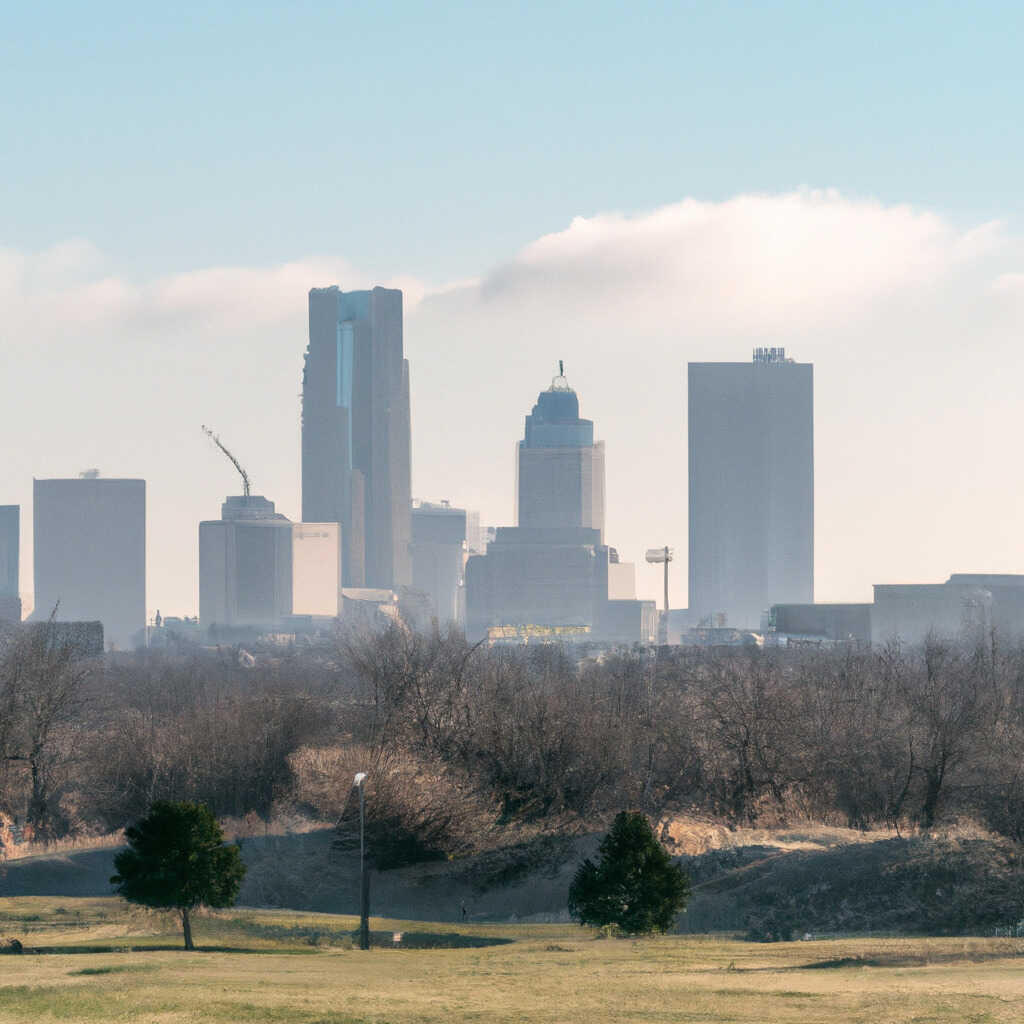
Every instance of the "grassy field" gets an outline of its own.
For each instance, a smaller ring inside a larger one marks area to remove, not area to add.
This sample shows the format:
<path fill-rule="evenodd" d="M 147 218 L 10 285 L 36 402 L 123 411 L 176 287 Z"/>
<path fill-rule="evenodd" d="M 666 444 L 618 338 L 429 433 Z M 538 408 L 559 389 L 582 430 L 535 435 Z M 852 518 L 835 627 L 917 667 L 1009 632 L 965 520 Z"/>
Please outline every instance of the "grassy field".
<path fill-rule="evenodd" d="M 459 926 L 373 920 L 374 938 L 391 946 L 392 932 L 403 931 L 402 948 L 376 948 L 367 953 L 351 948 L 352 917 L 240 909 L 202 916 L 195 923 L 197 952 L 184 952 L 175 920 L 106 899 L 67 900 L 23 897 L 0 902 L 0 941 L 16 937 L 27 949 L 22 955 L 0 956 L 0 1022 L 269 1022 L 315 1024 L 438 1022 L 742 1021 L 747 1022 L 1020 1022 L 1024 1014 L 1024 940 L 868 938 L 765 945 L 687 936 L 635 940 L 595 939 L 591 932 L 566 925 L 499 925 Z"/>

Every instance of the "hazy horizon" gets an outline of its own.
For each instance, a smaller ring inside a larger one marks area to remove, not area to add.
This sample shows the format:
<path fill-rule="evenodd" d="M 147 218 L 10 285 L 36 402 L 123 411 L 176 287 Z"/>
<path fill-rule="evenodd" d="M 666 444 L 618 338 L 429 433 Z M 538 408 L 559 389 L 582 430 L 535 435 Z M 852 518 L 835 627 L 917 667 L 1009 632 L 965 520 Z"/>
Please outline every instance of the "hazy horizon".
<path fill-rule="evenodd" d="M 299 519 L 299 401 L 309 288 L 390 285 L 405 291 L 405 345 L 411 368 L 413 496 L 476 508 L 489 526 L 513 523 L 514 447 L 531 406 L 561 360 L 607 454 L 607 541 L 636 566 L 639 596 L 660 599 L 660 569 L 642 564 L 646 547 L 673 545 L 672 606 L 686 606 L 686 363 L 749 360 L 754 346 L 772 345 L 815 367 L 816 600 L 870 601 L 872 583 L 941 581 L 954 571 L 1024 572 L 1016 525 L 1024 506 L 1015 450 L 1024 287 L 1020 141 L 1013 129 L 1021 74 L 1012 46 L 1024 13 L 995 3 L 970 15 L 918 5 L 809 18 L 795 2 L 758 13 L 639 5 L 627 25 L 603 4 L 559 6 L 537 32 L 539 13 L 452 8 L 439 21 L 415 4 L 295 18 L 259 2 L 241 15 L 197 9 L 192 19 L 105 4 L 95 16 L 59 4 L 46 23 L 21 9 L 0 49 L 0 80 L 13 100 L 0 114 L 14 156 L 0 173 L 11 201 L 0 212 L 0 343 L 5 358 L 1 503 L 22 505 L 22 591 L 32 592 L 31 478 L 73 476 L 86 468 L 147 479 L 147 609 L 169 615 L 197 612 L 197 528 L 239 487 L 236 473 L 199 430 L 208 423 L 239 456 L 259 492 Z"/>

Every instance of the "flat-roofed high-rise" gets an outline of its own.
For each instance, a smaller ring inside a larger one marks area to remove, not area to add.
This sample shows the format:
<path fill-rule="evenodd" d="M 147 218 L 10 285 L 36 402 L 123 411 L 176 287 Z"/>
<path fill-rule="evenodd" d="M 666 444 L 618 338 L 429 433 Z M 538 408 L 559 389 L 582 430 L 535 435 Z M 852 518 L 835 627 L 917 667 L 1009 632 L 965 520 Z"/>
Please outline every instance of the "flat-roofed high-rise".
<path fill-rule="evenodd" d="M 21 605 L 19 593 L 20 539 L 20 505 L 0 505 L 0 621 L 8 620 L 21 621 Z"/>
<path fill-rule="evenodd" d="M 56 609 L 58 621 L 101 621 L 106 639 L 119 648 L 130 648 L 137 632 L 145 627 L 146 496 L 144 480 L 100 478 L 90 473 L 79 478 L 35 480 L 33 485 L 34 619 L 45 619 Z"/>
<path fill-rule="evenodd" d="M 689 553 L 689 605 L 691 622 L 717 622 L 724 613 L 727 624 L 743 628 L 759 628 L 762 613 L 775 604 L 813 602 L 813 365 L 786 359 L 784 349 L 757 349 L 750 363 L 690 363 L 688 369 Z"/>
<path fill-rule="evenodd" d="M 302 515 L 305 522 L 338 522 L 341 527 L 343 579 L 346 586 L 396 589 L 411 583 L 411 492 L 409 368 L 403 352 L 402 291 L 377 287 L 366 291 L 343 292 L 337 287 L 311 289 L 309 296 L 309 344 L 305 356 L 302 399 Z"/>

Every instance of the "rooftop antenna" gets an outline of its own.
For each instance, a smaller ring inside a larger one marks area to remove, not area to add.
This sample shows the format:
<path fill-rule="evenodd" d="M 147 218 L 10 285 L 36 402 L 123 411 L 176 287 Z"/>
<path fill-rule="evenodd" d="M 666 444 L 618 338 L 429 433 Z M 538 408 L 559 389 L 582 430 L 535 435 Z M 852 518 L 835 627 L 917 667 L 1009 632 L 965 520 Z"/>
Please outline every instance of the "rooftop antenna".
<path fill-rule="evenodd" d="M 215 433 L 205 425 L 202 425 L 202 430 L 233 464 L 242 477 L 243 487 L 245 497 L 250 497 L 250 484 L 248 475 L 237 459 L 226 447 Z"/>

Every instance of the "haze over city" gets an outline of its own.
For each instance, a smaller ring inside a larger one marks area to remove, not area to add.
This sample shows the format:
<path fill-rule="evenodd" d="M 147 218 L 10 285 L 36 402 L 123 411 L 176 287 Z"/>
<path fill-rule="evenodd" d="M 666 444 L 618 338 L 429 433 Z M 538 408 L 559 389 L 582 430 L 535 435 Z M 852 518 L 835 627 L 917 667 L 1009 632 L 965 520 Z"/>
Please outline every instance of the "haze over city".
<path fill-rule="evenodd" d="M 44 27 L 25 9 L 0 47 L 8 96 L 0 122 L 12 156 L 2 171 L 11 201 L 0 211 L 0 334 L 7 387 L 3 407 L 5 499 L 29 508 L 32 477 L 73 476 L 85 468 L 147 479 L 147 606 L 182 615 L 197 611 L 197 521 L 212 517 L 237 481 L 198 429 L 211 422 L 239 454 L 261 492 L 293 519 L 300 515 L 298 402 L 310 287 L 402 287 L 405 298 L 405 346 L 411 369 L 413 495 L 478 508 L 489 525 L 513 522 L 514 447 L 530 404 L 555 373 L 558 358 L 607 451 L 607 532 L 624 558 L 638 562 L 639 596 L 660 596 L 660 568 L 642 564 L 645 547 L 673 544 L 672 605 L 686 605 L 686 362 L 748 360 L 754 346 L 780 345 L 815 368 L 815 599 L 868 601 L 873 582 L 942 581 L 952 571 L 1024 572 L 1016 525 L 1024 506 L 1014 447 L 1024 288 L 1020 190 L 1021 142 L 1012 131 L 1021 72 L 1012 48 L 1021 13 L 995 4 L 970 19 L 925 5 L 866 5 L 844 16 L 808 21 L 800 5 L 774 5 L 758 13 L 640 5 L 625 26 L 611 6 L 573 5 L 513 12 L 474 7 L 276 8 L 257 6 L 156 14 L 114 4 L 88 14 L 63 6 Z M 31 593 L 31 521 L 23 519 L 22 590 Z"/>
<path fill-rule="evenodd" d="M 305 1024 L 710 1021 L 1024 1022 L 1024 479 L 1019 452 L 1024 364 L 1024 5 L 1019 3 L 583 0 L 186 1 L 170 4 L 58 1 L 4 10 L 0 51 L 0 1024 L 55 1020 Z"/>

